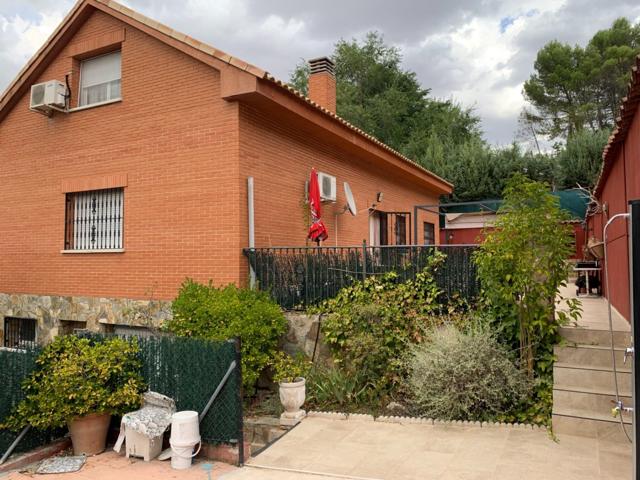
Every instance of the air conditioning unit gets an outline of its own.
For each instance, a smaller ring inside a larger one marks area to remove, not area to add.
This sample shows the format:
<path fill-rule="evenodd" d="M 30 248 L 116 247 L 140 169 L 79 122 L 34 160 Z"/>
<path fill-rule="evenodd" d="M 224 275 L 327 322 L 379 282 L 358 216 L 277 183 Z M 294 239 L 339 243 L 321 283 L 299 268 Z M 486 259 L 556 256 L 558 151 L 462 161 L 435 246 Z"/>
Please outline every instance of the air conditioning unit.
<path fill-rule="evenodd" d="M 66 106 L 66 87 L 64 83 L 56 80 L 52 80 L 41 83 L 32 85 L 31 89 L 30 104 L 30 109 L 39 111 L 49 113 L 53 110 L 64 110 Z"/>
<path fill-rule="evenodd" d="M 320 196 L 322 201 L 327 201 L 336 202 L 336 177 L 327 174 L 322 172 L 318 172 L 318 181 L 320 189 Z"/>

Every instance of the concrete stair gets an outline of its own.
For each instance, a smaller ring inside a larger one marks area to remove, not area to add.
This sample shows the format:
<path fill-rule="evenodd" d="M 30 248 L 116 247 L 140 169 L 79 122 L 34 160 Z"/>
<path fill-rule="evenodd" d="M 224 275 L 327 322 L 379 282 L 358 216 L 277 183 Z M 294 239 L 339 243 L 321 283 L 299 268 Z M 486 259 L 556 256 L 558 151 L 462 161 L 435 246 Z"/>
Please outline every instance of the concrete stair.
<path fill-rule="evenodd" d="M 610 334 L 608 330 L 577 328 L 566 327 L 561 329 L 561 333 L 567 343 L 554 349 L 557 359 L 554 368 L 553 411 L 553 432 L 560 437 L 564 434 L 584 436 L 611 441 L 627 441 L 620 424 L 620 419 L 612 416 L 611 411 L 615 404 L 615 387 Z M 631 405 L 631 368 L 624 364 L 624 349 L 630 345 L 630 332 L 616 331 L 614 335 L 614 346 L 618 384 L 621 400 L 627 405 Z M 631 433 L 631 415 L 623 414 L 623 420 L 630 435 Z"/>

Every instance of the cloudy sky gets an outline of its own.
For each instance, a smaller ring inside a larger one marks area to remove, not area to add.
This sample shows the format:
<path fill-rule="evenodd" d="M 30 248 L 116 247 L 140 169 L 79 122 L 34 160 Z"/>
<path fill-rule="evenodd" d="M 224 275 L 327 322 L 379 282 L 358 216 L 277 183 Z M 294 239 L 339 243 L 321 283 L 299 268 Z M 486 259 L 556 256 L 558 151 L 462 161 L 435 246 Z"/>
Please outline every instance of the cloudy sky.
<path fill-rule="evenodd" d="M 325 0 L 321 2 L 302 0 L 125 0 L 125 4 L 147 15 L 258 66 L 285 80 L 300 59 L 330 54 L 337 38 L 360 38 L 371 29 L 384 33 L 386 41 L 402 49 L 405 68 L 416 71 L 421 82 L 437 97 L 455 99 L 467 106 L 472 106 L 481 117 L 486 139 L 501 146 L 510 143 L 517 128 L 517 117 L 524 103 L 521 92 L 523 82 L 529 77 L 537 50 L 550 40 L 584 44 L 598 29 L 607 28 L 616 17 L 625 16 L 635 22 L 640 21 L 640 2 L 636 0 L 412 0 Z M 71 0 L 0 0 L 0 92 L 4 89 L 22 66 L 41 45 L 73 5 Z"/>

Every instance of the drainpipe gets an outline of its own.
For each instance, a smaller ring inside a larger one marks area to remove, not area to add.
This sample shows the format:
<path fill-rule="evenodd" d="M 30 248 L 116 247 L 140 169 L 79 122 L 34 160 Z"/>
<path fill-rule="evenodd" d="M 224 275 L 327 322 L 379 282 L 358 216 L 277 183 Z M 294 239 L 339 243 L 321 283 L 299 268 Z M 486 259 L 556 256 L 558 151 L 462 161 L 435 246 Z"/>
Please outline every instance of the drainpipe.
<path fill-rule="evenodd" d="M 633 453 L 633 478 L 637 478 L 640 473 L 640 430 L 637 425 L 640 402 L 638 395 L 640 380 L 640 356 L 635 355 L 636 339 L 640 333 L 640 215 L 640 200 L 631 200 L 629 204 L 630 221 L 629 230 L 630 269 L 629 273 L 630 281 L 630 298 L 632 346 L 625 351 L 625 361 L 628 354 L 632 357 L 632 393 L 633 415 L 632 427 Z"/>
<path fill-rule="evenodd" d="M 254 177 L 248 177 L 247 179 L 248 223 L 248 245 L 250 249 L 255 249 L 255 234 L 254 211 Z M 256 274 L 251 262 L 249 262 L 250 272 L 250 288 L 255 288 L 256 280 Z"/>

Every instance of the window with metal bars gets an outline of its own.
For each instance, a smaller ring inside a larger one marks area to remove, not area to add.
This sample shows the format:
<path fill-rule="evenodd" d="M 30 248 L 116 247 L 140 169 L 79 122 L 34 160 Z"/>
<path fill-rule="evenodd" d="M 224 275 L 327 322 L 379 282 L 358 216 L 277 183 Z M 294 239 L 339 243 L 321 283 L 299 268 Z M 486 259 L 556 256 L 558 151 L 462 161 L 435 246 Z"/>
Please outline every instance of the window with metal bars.
<path fill-rule="evenodd" d="M 123 188 L 108 189 L 71 193 L 66 193 L 65 250 L 117 250 L 123 248 Z"/>
<path fill-rule="evenodd" d="M 36 327 L 37 323 L 35 319 L 10 317 L 5 317 L 4 322 L 4 347 L 11 348 L 19 348 L 17 349 L 32 347 L 36 345 Z"/>

